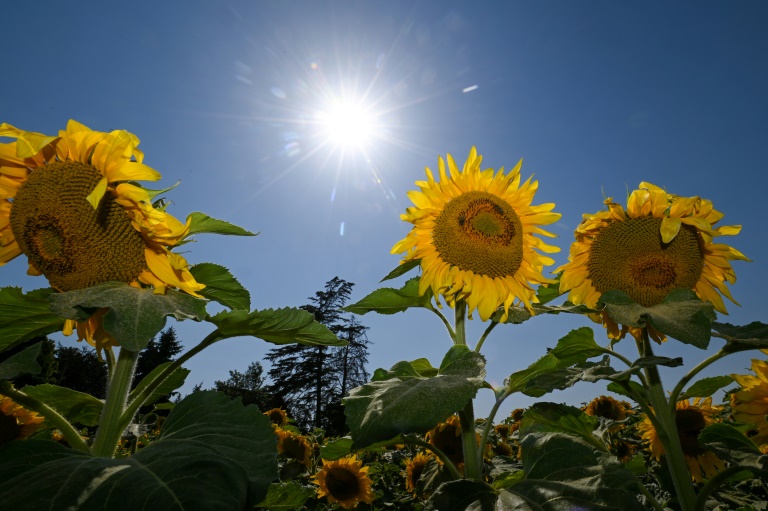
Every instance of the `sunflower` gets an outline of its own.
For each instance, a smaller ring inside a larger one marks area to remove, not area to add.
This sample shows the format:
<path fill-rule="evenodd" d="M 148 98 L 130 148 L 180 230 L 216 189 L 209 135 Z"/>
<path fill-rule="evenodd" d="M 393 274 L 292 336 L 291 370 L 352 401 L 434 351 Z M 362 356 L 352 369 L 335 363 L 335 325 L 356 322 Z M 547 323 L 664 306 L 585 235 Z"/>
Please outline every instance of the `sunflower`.
<path fill-rule="evenodd" d="M 715 417 L 722 407 L 713 406 L 711 397 L 702 400 L 696 397 L 691 405 L 689 400 L 678 401 L 676 405 L 675 421 L 678 434 L 687 465 L 691 474 L 693 481 L 700 482 L 703 477 L 708 479 L 725 469 L 724 463 L 713 452 L 705 450 L 698 442 L 698 436 L 705 427 L 715 422 Z M 664 453 L 664 448 L 658 434 L 647 415 L 637 426 L 642 435 L 642 440 L 647 443 L 653 459 L 659 460 Z"/>
<path fill-rule="evenodd" d="M 279 453 L 285 454 L 288 457 L 299 461 L 306 467 L 311 467 L 313 449 L 306 437 L 278 427 L 274 430 L 278 440 L 277 449 Z"/>
<path fill-rule="evenodd" d="M 274 408 L 264 413 L 264 415 L 268 417 L 271 423 L 279 427 L 287 425 L 288 421 L 288 417 L 286 411 L 280 408 Z"/>
<path fill-rule="evenodd" d="M 718 311 L 727 314 L 720 292 L 736 304 L 724 282 L 735 283 L 736 276 L 729 260 L 750 260 L 735 249 L 725 244 L 713 243 L 714 237 L 738 234 L 741 226 L 727 226 L 713 227 L 724 215 L 714 209 L 711 201 L 695 197 L 687 198 L 669 194 L 653 184 L 643 182 L 629 196 L 626 210 L 608 198 L 605 202 L 609 210 L 585 215 L 575 232 L 576 241 L 571 245 L 568 263 L 556 269 L 556 273 L 562 271 L 560 293 L 569 292 L 569 301 L 595 308 L 602 293 L 611 290 L 620 290 L 636 302 L 646 307 L 657 305 L 675 288 L 693 289 L 702 300 L 711 302 Z M 636 337 L 640 335 L 640 329 L 621 328 L 604 312 L 589 316 L 596 322 L 603 323 L 611 339 L 620 339 L 629 331 Z M 661 341 L 664 335 L 654 331 L 654 338 Z"/>
<path fill-rule="evenodd" d="M 506 176 L 501 168 L 494 176 L 494 169 L 480 170 L 482 158 L 473 146 L 460 173 L 451 155 L 447 155 L 449 174 L 442 156 L 438 160 L 440 182 L 436 182 L 430 169 L 426 168 L 427 181 L 416 182 L 421 191 L 411 191 L 408 195 L 416 206 L 408 208 L 400 218 L 415 225 L 409 234 L 392 248 L 392 253 L 405 253 L 402 262 L 420 260 L 422 272 L 419 287 L 420 296 L 430 287 L 435 297 L 442 295 L 450 306 L 454 306 L 457 300 L 466 300 L 470 315 L 476 308 L 484 322 L 500 307 L 504 306 L 504 321 L 512 304 L 519 300 L 530 310 L 532 302 L 537 301 L 531 284 L 544 284 L 553 282 L 541 274 L 544 265 L 555 264 L 551 258 L 539 254 L 537 250 L 548 253 L 558 252 L 559 248 L 546 244 L 535 235 L 555 237 L 538 226 L 556 222 L 562 215 L 551 212 L 555 204 L 530 205 L 539 184 L 530 178 L 520 186 L 520 169 L 522 161 Z"/>
<path fill-rule="evenodd" d="M 195 281 L 184 258 L 168 249 L 185 239 L 190 228 L 151 202 L 157 194 L 137 185 L 135 181 L 157 181 L 161 174 L 142 163 L 144 154 L 138 149 L 139 139 L 123 129 L 105 133 L 92 130 L 71 119 L 66 128 L 55 137 L 22 130 L 5 123 L 0 124 L 0 137 L 9 137 L 16 141 L 0 145 L 0 266 L 23 254 L 27 256 L 30 275 L 44 275 L 52 287 L 62 292 L 85 288 L 109 281 L 125 282 L 135 287 L 152 286 L 157 293 L 164 293 L 167 287 L 176 287 L 196 297 L 205 286 Z M 99 349 L 118 345 L 103 328 L 101 320 L 105 310 L 82 322 L 67 321 L 63 332 L 69 336 L 76 326 L 79 340 L 85 340 Z"/>
<path fill-rule="evenodd" d="M 517 408 L 512 411 L 509 418 L 510 418 L 512 422 L 517 422 L 521 421 L 524 415 L 525 410 L 521 408 Z"/>
<path fill-rule="evenodd" d="M 737 420 L 757 427 L 757 433 L 750 438 L 758 445 L 768 443 L 768 361 L 752 359 L 752 369 L 756 376 L 731 374 L 731 377 L 741 386 L 740 390 L 731 394 L 731 404 L 733 416 Z"/>
<path fill-rule="evenodd" d="M 43 427 L 44 423 L 44 418 L 36 413 L 26 409 L 8 397 L 0 395 L 0 446 L 14 440 L 25 439 Z"/>
<path fill-rule="evenodd" d="M 620 421 L 625 420 L 628 414 L 632 414 L 631 405 L 625 401 L 619 401 L 609 396 L 601 396 L 592 400 L 583 410 L 588 415 L 601 417 L 615 421 Z"/>
<path fill-rule="evenodd" d="M 454 415 L 448 418 L 445 422 L 439 424 L 434 428 L 425 434 L 425 441 L 434 446 L 445 454 L 448 459 L 456 465 L 463 464 L 464 460 L 463 446 L 461 435 L 462 430 L 458 416 Z"/>
<path fill-rule="evenodd" d="M 431 455 L 423 452 L 418 454 L 411 459 L 406 459 L 405 483 L 407 491 L 415 495 L 417 492 L 417 484 L 424 470 L 427 463 L 435 457 Z"/>
<path fill-rule="evenodd" d="M 314 484 L 318 485 L 317 494 L 318 498 L 327 497 L 330 503 L 337 503 L 345 509 L 352 509 L 362 502 L 369 504 L 373 503 L 374 497 L 372 490 L 372 482 L 368 474 L 369 467 L 364 467 L 354 454 L 337 460 L 331 461 L 323 460 L 323 466 L 313 478 Z"/>

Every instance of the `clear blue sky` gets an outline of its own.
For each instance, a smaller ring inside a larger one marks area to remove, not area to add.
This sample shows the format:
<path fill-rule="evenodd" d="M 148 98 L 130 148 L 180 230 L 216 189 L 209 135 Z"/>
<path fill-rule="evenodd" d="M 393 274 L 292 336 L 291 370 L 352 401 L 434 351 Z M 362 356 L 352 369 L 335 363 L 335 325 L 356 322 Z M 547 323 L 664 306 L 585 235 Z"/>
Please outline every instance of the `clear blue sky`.
<path fill-rule="evenodd" d="M 398 217 L 410 203 L 405 194 L 446 151 L 462 163 L 472 144 L 484 155 L 484 166 L 510 168 L 522 157 L 524 178 L 533 173 L 541 184 L 534 203 L 555 202 L 563 219 L 549 229 L 559 234 L 557 264 L 563 264 L 582 213 L 600 210 L 604 194 L 620 200 L 641 181 L 650 181 L 680 195 L 708 197 L 726 216 L 722 224 L 743 224 L 741 235 L 725 240 L 755 261 L 734 263 L 739 280 L 731 290 L 742 306 L 729 305 L 729 322 L 768 321 L 764 306 L 768 249 L 764 214 L 768 159 L 768 8 L 765 2 L 494 2 L 212 1 L 58 2 L 12 2 L 3 7 L 4 70 L 0 98 L 0 122 L 53 135 L 72 117 L 96 130 L 126 129 L 139 136 L 146 163 L 162 173 L 165 186 L 183 181 L 170 195 L 177 218 L 197 209 L 261 233 L 253 239 L 202 235 L 186 255 L 191 263 L 210 261 L 227 266 L 251 292 L 253 308 L 300 306 L 335 275 L 355 283 L 354 302 L 374 290 L 399 259 L 388 251 L 411 227 Z M 369 369 L 388 367 L 399 360 L 427 357 L 437 364 L 450 344 L 437 319 L 422 310 L 391 316 L 363 315 L 372 342 Z M 584 318 L 551 316 L 496 330 L 484 346 L 490 381 L 499 385 L 504 377 L 534 361 L 572 328 L 593 325 Z M 328 108 L 329 97 L 358 97 L 376 116 L 375 132 L 362 150 L 330 144 L 316 114 Z M 223 342 L 192 359 L 185 392 L 201 381 L 206 387 L 262 357 L 271 344 L 241 337 Z M 45 279 L 25 277 L 26 261 L 21 257 L 0 269 L 0 284 L 45 288 Z M 547 399 L 578 404 L 604 392 L 603 384 L 583 384 Z M 706 354 L 673 341 L 656 350 L 658 355 L 683 356 L 689 368 Z M 187 322 L 176 326 L 185 345 L 192 346 L 210 330 L 206 326 Z M 749 365 L 750 354 L 724 360 L 707 375 L 741 372 Z M 512 397 L 499 416 L 532 400 Z M 490 409 L 490 392 L 482 391 L 477 415 Z"/>

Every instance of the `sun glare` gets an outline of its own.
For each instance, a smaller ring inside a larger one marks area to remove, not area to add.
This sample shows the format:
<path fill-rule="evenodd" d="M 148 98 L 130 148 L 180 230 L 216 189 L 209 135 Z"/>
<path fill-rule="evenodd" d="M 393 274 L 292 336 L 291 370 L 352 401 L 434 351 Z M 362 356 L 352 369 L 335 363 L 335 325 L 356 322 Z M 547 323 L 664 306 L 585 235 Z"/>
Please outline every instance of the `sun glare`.
<path fill-rule="evenodd" d="M 318 113 L 318 118 L 324 130 L 329 142 L 339 145 L 364 147 L 371 139 L 375 130 L 375 116 L 357 101 L 335 101 L 325 110 Z"/>

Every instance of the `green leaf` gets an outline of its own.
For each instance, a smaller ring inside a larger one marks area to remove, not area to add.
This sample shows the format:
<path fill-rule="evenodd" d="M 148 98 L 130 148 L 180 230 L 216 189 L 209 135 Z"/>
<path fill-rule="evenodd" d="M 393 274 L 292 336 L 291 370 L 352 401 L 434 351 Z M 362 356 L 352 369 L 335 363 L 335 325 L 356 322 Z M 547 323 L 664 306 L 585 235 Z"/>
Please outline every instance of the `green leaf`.
<path fill-rule="evenodd" d="M 599 312 L 598 310 L 592 309 L 583 304 L 576 305 L 567 301 L 559 306 L 552 306 L 537 304 L 532 304 L 532 308 L 536 315 L 545 314 L 558 314 L 562 313 L 577 314 L 584 315 Z"/>
<path fill-rule="evenodd" d="M 678 367 L 683 365 L 683 361 L 682 357 L 671 358 L 659 356 L 648 356 L 639 358 L 632 363 L 632 368 L 643 368 L 661 365 L 661 366 L 672 367 Z"/>
<path fill-rule="evenodd" d="M 65 320 L 51 311 L 48 296 L 58 293 L 51 288 L 35 290 L 25 294 L 17 287 L 5 287 L 0 289 L 0 352 L 7 350 L 27 340 L 59 331 L 63 328 Z"/>
<path fill-rule="evenodd" d="M 563 294 L 560 291 L 560 282 L 563 272 L 559 272 L 555 278 L 555 282 L 550 284 L 540 285 L 537 290 L 536 295 L 538 299 L 538 304 L 543 305 L 557 298 Z"/>
<path fill-rule="evenodd" d="M 553 356 L 557 358 L 561 366 L 565 366 L 586 361 L 591 358 L 599 356 L 607 351 L 594 341 L 594 334 L 592 329 L 587 327 L 583 327 L 572 331 L 558 341 L 556 347 L 549 353 Z"/>
<path fill-rule="evenodd" d="M 354 453 L 357 449 L 353 449 L 353 440 L 349 437 L 342 437 L 328 442 L 328 443 L 320 448 L 320 457 L 325 460 L 336 460 Z M 387 447 L 391 448 L 392 445 L 406 442 L 402 436 L 398 436 L 383 442 L 374 443 L 368 446 L 363 450 L 367 452 L 373 452 L 384 451 Z"/>
<path fill-rule="evenodd" d="M 214 450 L 223 458 L 236 462 L 246 473 L 249 483 L 249 502 L 253 505 L 263 499 L 270 483 L 277 478 L 276 458 L 277 454 L 276 440 L 270 420 L 254 405 L 242 406 L 240 399 L 233 400 L 222 393 L 211 391 L 203 391 L 190 394 L 177 404 L 164 423 L 160 438 L 156 443 L 163 441 L 183 441 L 205 446 Z"/>
<path fill-rule="evenodd" d="M 728 353 L 732 353 L 757 349 L 768 349 L 768 325 L 760 322 L 753 322 L 747 325 L 741 326 L 735 326 L 728 323 L 722 323 L 714 322 L 713 329 L 729 342 L 721 349 Z"/>
<path fill-rule="evenodd" d="M 600 379 L 615 377 L 617 373 L 610 365 L 609 357 L 605 356 L 600 362 L 584 362 L 576 364 L 570 367 L 564 367 L 539 374 L 527 381 L 525 387 L 522 391 L 524 394 L 533 397 L 540 397 L 554 390 L 562 390 L 572 386 L 581 381 L 594 382 Z"/>
<path fill-rule="evenodd" d="M 345 346 L 347 341 L 341 340 L 324 325 L 316 321 L 313 315 L 307 311 L 296 308 L 282 308 L 250 312 L 241 310 L 225 311 L 209 318 L 210 322 L 217 326 L 223 338 L 241 336 L 253 336 L 274 344 L 286 344 L 297 343 L 308 345 Z"/>
<path fill-rule="evenodd" d="M 193 212 L 187 216 L 187 222 L 190 226 L 188 235 L 192 235 L 202 233 L 210 233 L 226 235 L 251 236 L 257 235 L 240 227 L 224 221 L 213 218 L 201 212 Z"/>
<path fill-rule="evenodd" d="M 675 289 L 660 304 L 650 307 L 645 307 L 634 302 L 623 292 L 616 290 L 609 291 L 601 295 L 598 303 L 603 305 L 609 316 L 619 324 L 635 327 L 644 327 L 648 325 L 663 333 L 684 343 L 692 345 L 702 349 L 706 349 L 710 339 L 712 323 L 716 316 L 711 302 L 701 301 L 691 289 Z"/>
<path fill-rule="evenodd" d="M 360 449 L 381 441 L 387 441 L 402 433 L 424 433 L 455 412 L 462 409 L 482 386 L 485 375 L 485 361 L 483 356 L 462 345 L 452 347 L 444 359 L 438 374 L 433 377 L 411 377 L 404 379 L 395 377 L 381 381 L 372 382 L 352 390 L 344 401 L 347 423 L 351 431 L 354 449 Z"/>
<path fill-rule="evenodd" d="M 411 362 L 403 361 L 395 363 L 389 371 L 381 368 L 376 369 L 370 381 L 382 381 L 394 378 L 398 378 L 402 380 L 413 378 L 435 377 L 439 372 L 437 368 L 432 367 L 428 360 L 422 358 Z"/>
<path fill-rule="evenodd" d="M 42 342 L 38 342 L 16 354 L 6 360 L 0 364 L 0 380 L 11 380 L 26 374 L 36 375 L 40 373 L 42 368 L 37 361 L 42 346 Z"/>
<path fill-rule="evenodd" d="M 276 454 L 276 440 L 268 419 L 254 406 L 245 407 L 221 394 L 204 391 L 192 394 L 180 402 L 168 416 L 159 439 L 130 457 L 115 459 L 94 457 L 47 440 L 31 440 L 12 442 L 0 448 L 0 500 L 7 509 L 77 509 L 83 511 L 112 509 L 215 510 L 247 509 L 264 499 L 271 481 L 277 478 Z"/>
<path fill-rule="evenodd" d="M 407 273 L 420 265 L 422 259 L 413 259 L 402 263 L 383 278 L 380 282 L 382 282 L 396 278 Z"/>
<path fill-rule="evenodd" d="M 493 506 L 496 500 L 496 491 L 489 485 L 480 481 L 462 479 L 445 483 L 440 486 L 430 499 L 424 511 L 463 511 L 468 510 L 481 509 L 483 505 L 488 506 Z"/>
<path fill-rule="evenodd" d="M 493 322 L 507 324 L 520 324 L 532 318 L 533 317 L 529 311 L 522 307 L 510 306 L 507 312 L 507 317 L 503 322 L 501 321 L 505 311 L 504 311 L 503 307 L 498 308 L 491 316 L 490 319 Z"/>
<path fill-rule="evenodd" d="M 206 318 L 205 306 L 206 302 L 179 291 L 168 289 L 165 295 L 155 293 L 150 289 L 138 289 L 121 282 L 108 282 L 89 288 L 50 295 L 52 311 L 66 318 L 82 321 L 101 308 L 110 308 L 103 318 L 103 326 L 123 348 L 137 352 L 144 348 L 153 337 L 164 328 L 167 316 L 174 316 L 177 320 L 192 319 L 200 321 Z"/>
<path fill-rule="evenodd" d="M 703 429 L 698 438 L 699 443 L 715 453 L 718 457 L 731 464 L 751 469 L 755 472 L 764 476 L 768 475 L 768 455 L 762 454 L 757 445 L 736 428 L 727 424 L 717 423 L 710 425 Z"/>
<path fill-rule="evenodd" d="M 559 369 L 558 359 L 554 356 L 546 355 L 532 364 L 527 368 L 514 373 L 505 381 L 510 393 L 525 391 L 528 382 L 541 375 L 552 372 Z"/>
<path fill-rule="evenodd" d="M 645 388 L 637 382 L 630 380 L 626 380 L 620 383 L 615 381 L 608 384 L 607 386 L 607 390 L 634 400 L 638 399 L 634 396 L 638 396 L 643 399 L 646 395 Z M 629 386 L 632 391 L 632 394 L 626 389 L 624 385 Z"/>
<path fill-rule="evenodd" d="M 142 404 L 142 407 L 153 403 L 162 397 L 168 395 L 183 385 L 190 370 L 182 367 L 178 368 L 165 379 Z M 164 371 L 169 366 L 174 362 L 166 362 L 157 366 L 148 374 L 143 379 L 131 392 L 129 396 L 129 401 L 132 401 L 138 395 Z"/>
<path fill-rule="evenodd" d="M 235 309 L 250 310 L 250 294 L 232 275 L 225 267 L 211 263 L 202 263 L 190 267 L 189 270 L 197 282 L 205 284 L 205 288 L 198 293 L 208 299 L 215 301 L 231 309 Z"/>
<path fill-rule="evenodd" d="M 369 312 L 376 312 L 382 314 L 393 314 L 404 311 L 412 307 L 418 307 L 431 308 L 430 300 L 432 295 L 428 289 L 423 296 L 419 296 L 418 291 L 420 278 L 416 277 L 409 279 L 401 289 L 387 288 L 378 289 L 354 304 L 344 307 L 343 310 L 356 314 L 364 315 Z"/>
<path fill-rule="evenodd" d="M 597 417 L 587 415 L 579 409 L 568 405 L 545 402 L 537 402 L 526 410 L 520 428 L 520 438 L 534 432 L 559 432 L 578 437 L 593 448 L 605 453 L 609 452 L 606 446 L 593 433 L 600 423 Z M 529 477 L 535 477 L 527 472 Z"/>
<path fill-rule="evenodd" d="M 21 391 L 55 409 L 72 422 L 88 426 L 98 425 L 103 407 L 103 401 L 89 394 L 76 391 L 71 389 L 50 384 L 43 384 L 35 386 L 25 386 Z"/>
<path fill-rule="evenodd" d="M 732 383 L 733 382 L 733 378 L 729 376 L 716 376 L 703 378 L 697 381 L 686 390 L 677 400 L 686 400 L 695 397 L 708 397 L 714 394 L 718 390 Z"/>
<path fill-rule="evenodd" d="M 314 487 L 304 486 L 296 482 L 291 481 L 286 483 L 275 483 L 271 484 L 268 490 L 266 498 L 255 507 L 262 509 L 267 509 L 271 511 L 288 510 L 296 510 L 301 508 L 307 500 L 315 495 L 316 491 Z"/>

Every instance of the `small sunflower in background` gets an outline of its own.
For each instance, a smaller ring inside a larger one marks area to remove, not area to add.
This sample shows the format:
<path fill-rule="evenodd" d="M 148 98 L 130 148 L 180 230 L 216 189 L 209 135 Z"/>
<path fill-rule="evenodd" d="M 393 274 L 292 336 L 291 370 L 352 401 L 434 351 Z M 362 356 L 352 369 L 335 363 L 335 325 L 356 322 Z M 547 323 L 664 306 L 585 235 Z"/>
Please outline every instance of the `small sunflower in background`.
<path fill-rule="evenodd" d="M 626 419 L 628 415 L 633 415 L 632 406 L 625 401 L 619 401 L 609 396 L 599 396 L 591 401 L 583 409 L 587 415 L 601 417 L 615 421 L 621 421 Z"/>
<path fill-rule="evenodd" d="M 282 428 L 288 424 L 288 416 L 286 411 L 280 408 L 272 408 L 263 414 L 268 417 L 271 423 L 276 426 Z"/>
<path fill-rule="evenodd" d="M 295 459 L 301 463 L 306 467 L 311 467 L 312 463 L 313 448 L 307 438 L 302 435 L 286 430 L 280 428 L 276 428 L 275 433 L 278 439 L 277 447 L 278 453 L 284 454 L 289 458 Z"/>
<path fill-rule="evenodd" d="M 422 452 L 421 452 L 412 458 L 405 460 L 406 468 L 404 476 L 405 476 L 405 480 L 406 490 L 413 495 L 417 495 L 417 484 L 427 464 L 432 459 L 436 459 L 432 455 Z"/>
<path fill-rule="evenodd" d="M 362 502 L 369 504 L 373 502 L 372 482 L 368 474 L 369 467 L 363 467 L 361 462 L 354 454 L 334 461 L 323 460 L 323 466 L 313 478 L 313 482 L 318 486 L 317 493 L 318 498 L 327 497 L 330 504 L 337 503 L 344 509 L 352 509 Z"/>
<path fill-rule="evenodd" d="M 698 442 L 698 436 L 705 427 L 715 422 L 717 414 L 721 411 L 721 407 L 712 405 L 712 399 L 709 397 L 703 400 L 695 398 L 693 404 L 688 400 L 678 401 L 676 405 L 675 420 L 678 435 L 687 465 L 693 481 L 701 482 L 703 478 L 709 479 L 726 468 L 724 462 L 712 452 L 704 449 Z M 642 439 L 647 445 L 652 457 L 658 461 L 665 454 L 663 445 L 650 419 L 646 416 L 637 426 L 642 435 Z"/>
<path fill-rule="evenodd" d="M 646 307 L 657 305 L 673 290 L 679 288 L 692 289 L 702 300 L 711 302 L 719 312 L 727 314 L 721 294 L 736 303 L 725 283 L 734 283 L 737 277 L 729 261 L 750 260 L 733 247 L 712 241 L 715 237 L 739 234 L 741 226 L 713 226 L 725 216 L 714 208 L 711 201 L 697 197 L 682 197 L 670 194 L 650 183 L 643 182 L 628 197 L 626 209 L 608 198 L 605 202 L 609 210 L 586 215 L 575 231 L 576 241 L 571 245 L 568 263 L 556 269 L 556 273 L 562 271 L 560 293 L 568 292 L 570 302 L 596 308 L 600 295 L 610 290 L 621 290 L 635 302 Z M 622 339 L 627 331 L 638 338 L 641 329 L 618 326 L 605 312 L 590 315 L 595 322 L 603 323 L 611 339 Z M 663 333 L 650 331 L 656 341 L 664 340 Z"/>
<path fill-rule="evenodd" d="M 12 441 L 25 439 L 44 427 L 44 418 L 35 412 L 28 410 L 17 403 L 7 396 L 0 395 L 0 446 Z"/>
<path fill-rule="evenodd" d="M 539 182 L 529 179 L 520 185 L 521 160 L 507 175 L 502 169 L 494 174 L 494 169 L 480 170 L 482 158 L 473 146 L 461 173 L 450 154 L 447 155 L 447 167 L 442 157 L 438 158 L 439 182 L 435 180 L 432 171 L 426 167 L 427 181 L 416 182 L 421 191 L 411 191 L 408 195 L 416 206 L 408 208 L 400 218 L 415 225 L 409 234 L 392 248 L 392 253 L 405 253 L 403 261 L 420 260 L 422 272 L 419 287 L 420 296 L 430 287 L 435 297 L 442 295 L 451 307 L 459 300 L 466 300 L 470 315 L 476 308 L 484 322 L 501 306 L 505 309 L 502 321 L 506 319 L 509 307 L 519 301 L 529 309 L 537 300 L 532 286 L 554 282 L 542 274 L 543 266 L 554 264 L 554 260 L 537 252 L 553 253 L 560 249 L 545 243 L 537 236 L 555 237 L 539 227 L 556 222 L 562 215 L 551 212 L 555 204 L 531 205 Z"/>
<path fill-rule="evenodd" d="M 741 386 L 740 390 L 731 394 L 731 404 L 733 417 L 738 421 L 753 425 L 757 430 L 757 434 L 750 438 L 758 445 L 768 443 L 768 405 L 768 361 L 753 359 L 751 367 L 756 376 L 731 374 L 731 377 Z"/>
<path fill-rule="evenodd" d="M 445 422 L 439 424 L 434 428 L 425 434 L 425 441 L 442 451 L 451 462 L 458 466 L 463 466 L 464 458 L 462 439 L 461 436 L 462 430 L 458 416 L 454 415 L 448 418 Z"/>
<path fill-rule="evenodd" d="M 157 181 L 161 175 L 143 163 L 143 153 L 137 148 L 139 139 L 123 129 L 107 133 L 95 131 L 71 119 L 66 128 L 55 137 L 22 130 L 5 123 L 0 124 L 0 137 L 12 138 L 16 141 L 0 145 L 0 266 L 23 254 L 27 257 L 30 275 L 44 275 L 52 287 L 61 292 L 85 288 L 109 281 L 124 282 L 135 287 L 150 286 L 159 294 L 172 286 L 197 297 L 205 286 L 195 281 L 183 256 L 169 250 L 189 236 L 189 227 L 164 211 L 164 206 L 152 202 L 158 193 L 139 186 L 136 181 Z M 68 336 L 77 327 L 79 340 L 85 340 L 98 348 L 118 345 L 102 327 L 103 310 L 81 322 L 67 321 L 63 330 Z"/>

